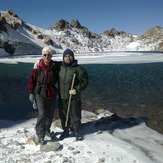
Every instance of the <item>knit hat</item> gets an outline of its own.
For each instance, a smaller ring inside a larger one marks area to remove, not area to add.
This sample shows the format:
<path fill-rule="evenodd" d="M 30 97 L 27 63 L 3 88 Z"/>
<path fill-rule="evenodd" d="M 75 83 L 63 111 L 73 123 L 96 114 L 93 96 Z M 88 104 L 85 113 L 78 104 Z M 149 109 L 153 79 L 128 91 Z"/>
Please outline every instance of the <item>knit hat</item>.
<path fill-rule="evenodd" d="M 71 55 L 74 59 L 74 54 L 72 50 L 68 49 L 66 49 L 63 53 L 63 57 L 64 59 L 65 55 Z"/>

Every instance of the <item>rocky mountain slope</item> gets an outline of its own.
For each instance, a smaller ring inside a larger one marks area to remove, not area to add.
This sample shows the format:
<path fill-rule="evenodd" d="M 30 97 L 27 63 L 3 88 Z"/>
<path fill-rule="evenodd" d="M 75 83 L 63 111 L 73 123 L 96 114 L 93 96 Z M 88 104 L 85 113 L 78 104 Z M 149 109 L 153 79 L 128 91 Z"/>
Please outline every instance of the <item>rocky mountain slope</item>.
<path fill-rule="evenodd" d="M 12 55 L 35 54 L 40 54 L 42 47 L 46 45 L 51 46 L 55 53 L 62 53 L 65 48 L 69 48 L 73 49 L 76 53 L 93 52 L 121 51 L 163 51 L 163 28 L 157 26 L 151 29 L 150 29 L 141 36 L 136 35 L 121 31 L 117 31 L 113 28 L 109 30 L 104 31 L 103 33 L 99 34 L 94 33 L 88 30 L 88 28 L 82 26 L 78 20 L 74 19 L 70 23 L 65 20 L 60 20 L 53 26 L 48 29 L 43 29 L 30 24 L 23 21 L 17 14 L 10 10 L 5 11 L 0 11 L 0 56 L 7 55 Z"/>

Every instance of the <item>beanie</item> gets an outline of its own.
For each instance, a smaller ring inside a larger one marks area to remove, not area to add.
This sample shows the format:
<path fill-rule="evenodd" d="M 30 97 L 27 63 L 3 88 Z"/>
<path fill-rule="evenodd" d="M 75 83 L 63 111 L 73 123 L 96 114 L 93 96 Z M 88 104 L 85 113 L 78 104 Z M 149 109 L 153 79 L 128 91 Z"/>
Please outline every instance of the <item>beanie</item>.
<path fill-rule="evenodd" d="M 66 49 L 63 53 L 63 57 L 64 59 L 65 55 L 71 55 L 74 59 L 74 54 L 72 50 L 68 49 Z"/>

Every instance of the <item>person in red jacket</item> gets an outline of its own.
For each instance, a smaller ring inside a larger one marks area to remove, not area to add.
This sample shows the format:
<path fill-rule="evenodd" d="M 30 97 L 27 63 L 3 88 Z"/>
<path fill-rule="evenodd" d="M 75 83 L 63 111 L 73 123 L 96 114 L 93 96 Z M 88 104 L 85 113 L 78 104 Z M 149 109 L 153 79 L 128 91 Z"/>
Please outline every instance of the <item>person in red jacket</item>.
<path fill-rule="evenodd" d="M 42 59 L 36 62 L 33 69 L 28 82 L 29 99 L 32 103 L 36 102 L 38 109 L 38 113 L 37 122 L 35 128 L 36 130 L 36 134 L 38 138 L 38 143 L 42 145 L 46 144 L 45 139 L 44 141 L 45 135 L 50 136 L 51 136 L 51 132 L 50 129 L 52 122 L 55 109 L 55 105 L 57 93 L 57 90 L 56 85 L 58 81 L 58 74 L 60 69 L 61 63 L 62 62 L 53 61 L 52 58 L 52 50 L 48 47 L 44 47 L 42 50 Z"/>

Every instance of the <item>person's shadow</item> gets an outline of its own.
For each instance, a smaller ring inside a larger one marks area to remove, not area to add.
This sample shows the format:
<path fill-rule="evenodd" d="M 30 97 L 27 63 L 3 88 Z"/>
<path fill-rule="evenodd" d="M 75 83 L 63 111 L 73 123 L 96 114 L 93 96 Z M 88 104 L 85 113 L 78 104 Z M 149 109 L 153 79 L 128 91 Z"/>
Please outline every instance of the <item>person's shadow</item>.
<path fill-rule="evenodd" d="M 103 131 L 107 131 L 111 134 L 113 133 L 115 129 L 120 129 L 122 130 L 127 128 L 131 128 L 135 126 L 142 124 L 140 123 L 145 123 L 145 119 L 144 117 L 140 117 L 136 118 L 134 117 L 124 118 L 119 116 L 115 114 L 111 115 L 113 116 L 103 117 L 101 119 L 89 122 L 82 124 L 81 130 L 82 140 L 85 139 L 83 138 L 88 136 L 86 135 L 97 133 L 97 134 L 103 132 Z"/>
<path fill-rule="evenodd" d="M 145 119 L 144 117 L 140 117 L 136 118 L 134 117 L 124 118 L 119 116 L 115 114 L 113 114 L 113 115 L 105 117 L 100 118 L 100 119 L 89 122 L 83 123 L 81 125 L 80 133 L 80 137 L 79 141 L 83 140 L 87 137 L 92 134 L 99 134 L 103 132 L 103 131 L 107 131 L 111 134 L 113 133 L 115 129 L 124 129 L 133 127 L 142 124 L 140 123 L 145 123 Z M 70 131 L 69 137 L 74 137 L 75 139 L 75 135 L 73 131 Z M 63 132 L 58 132 L 54 134 L 56 135 L 56 136 L 61 134 Z M 60 139 L 56 137 L 56 139 L 52 141 L 60 141 Z"/>

